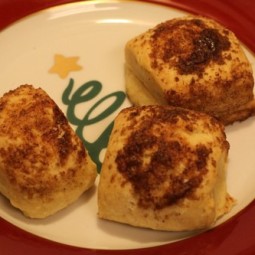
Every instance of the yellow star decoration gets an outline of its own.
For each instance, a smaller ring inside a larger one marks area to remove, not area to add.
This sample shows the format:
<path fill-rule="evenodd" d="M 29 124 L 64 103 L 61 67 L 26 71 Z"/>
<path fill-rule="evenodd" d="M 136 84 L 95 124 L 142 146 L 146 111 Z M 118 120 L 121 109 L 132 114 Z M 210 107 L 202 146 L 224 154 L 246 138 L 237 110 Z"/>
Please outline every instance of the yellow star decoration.
<path fill-rule="evenodd" d="M 59 75 L 62 79 L 66 78 L 70 72 L 75 71 L 81 70 L 82 68 L 81 66 L 77 64 L 77 62 L 79 59 L 80 58 L 75 56 L 73 57 L 66 57 L 60 54 L 55 54 L 54 59 L 54 64 L 49 70 L 50 73 L 55 73 Z"/>

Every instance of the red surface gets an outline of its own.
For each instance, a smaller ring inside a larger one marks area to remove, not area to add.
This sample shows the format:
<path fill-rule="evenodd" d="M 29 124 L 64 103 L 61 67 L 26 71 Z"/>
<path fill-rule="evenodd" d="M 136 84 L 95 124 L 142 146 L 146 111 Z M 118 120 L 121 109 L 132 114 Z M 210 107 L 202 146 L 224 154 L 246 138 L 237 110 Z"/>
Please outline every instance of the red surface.
<path fill-rule="evenodd" d="M 168 245 L 147 249 L 118 251 L 96 250 L 85 249 L 63 245 L 46 240 L 30 234 L 17 228 L 4 220 L 0 218 L 0 255 L 97 255 L 118 255 L 116 254 L 127 255 L 143 254 L 150 255 L 155 254 L 164 255 L 255 255 L 255 200 L 250 205 L 237 215 L 227 222 L 212 230 L 198 236 Z M 205 15 L 216 19 L 235 32 L 239 39 L 243 42 L 255 53 L 255 34 L 254 30 L 255 22 L 255 0 L 147 0 L 147 1 L 171 6 L 183 9 L 191 12 Z M 16 20 L 36 11 L 55 5 L 71 2 L 75 2 L 70 0 L 0 0 L 0 29 L 4 28 Z"/>

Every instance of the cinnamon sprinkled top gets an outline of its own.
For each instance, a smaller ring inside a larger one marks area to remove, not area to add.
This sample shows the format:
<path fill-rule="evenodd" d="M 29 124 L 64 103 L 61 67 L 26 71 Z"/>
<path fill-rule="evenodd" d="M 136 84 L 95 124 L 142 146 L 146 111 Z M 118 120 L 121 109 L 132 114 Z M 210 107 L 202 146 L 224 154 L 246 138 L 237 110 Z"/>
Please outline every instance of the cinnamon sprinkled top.
<path fill-rule="evenodd" d="M 29 85 L 22 85 L 16 89 L 5 94 L 0 100 L 0 171 L 5 171 L 9 182 L 19 191 L 23 192 L 28 198 L 41 197 L 45 197 L 56 189 L 56 182 L 61 181 L 68 185 L 72 185 L 73 176 L 77 173 L 73 166 L 79 167 L 86 156 L 86 152 L 80 140 L 74 134 L 67 120 L 62 112 L 50 97 L 42 89 L 35 89 Z"/>
<path fill-rule="evenodd" d="M 197 142 L 191 142 L 190 138 L 192 134 L 196 135 L 220 131 L 219 142 L 216 146 L 229 146 L 225 140 L 225 136 L 221 125 L 212 118 L 206 115 L 179 108 L 155 106 L 145 106 L 139 108 L 133 107 L 123 111 L 127 116 L 127 126 L 123 128 L 122 132 L 124 133 L 133 128 L 123 148 L 117 152 L 116 162 L 118 170 L 127 181 L 131 183 L 135 194 L 139 199 L 139 206 L 146 208 L 160 209 L 173 204 L 186 197 L 195 199 L 194 195 L 196 190 L 201 184 L 208 171 L 208 166 L 213 163 L 211 147 L 215 141 L 203 141 L 199 137 Z"/>
<path fill-rule="evenodd" d="M 179 20 L 173 19 L 160 24 L 154 29 L 151 38 L 152 51 L 150 56 L 153 61 L 153 68 L 160 68 L 160 62 L 168 64 L 177 68 L 178 72 L 181 74 L 189 74 L 196 73 L 200 76 L 207 65 L 212 61 L 222 64 L 224 63 L 224 59 L 222 57 L 222 52 L 228 50 L 230 47 L 230 42 L 227 37 L 228 31 L 224 29 L 225 36 L 221 34 L 215 29 L 209 27 L 201 20 L 196 18 L 188 20 Z"/>

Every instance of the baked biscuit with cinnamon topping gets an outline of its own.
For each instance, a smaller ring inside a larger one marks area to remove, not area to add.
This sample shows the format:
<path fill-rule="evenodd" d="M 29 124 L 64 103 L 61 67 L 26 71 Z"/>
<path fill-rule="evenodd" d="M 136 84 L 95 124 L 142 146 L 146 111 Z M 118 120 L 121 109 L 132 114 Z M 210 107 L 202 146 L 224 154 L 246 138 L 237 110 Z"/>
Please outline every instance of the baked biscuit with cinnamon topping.
<path fill-rule="evenodd" d="M 229 211 L 233 204 L 233 199 L 228 195 L 226 187 L 226 168 L 229 145 L 226 139 L 223 124 L 206 114 L 181 108 L 155 105 L 155 106 L 132 107 L 122 110 L 115 120 L 114 127 L 110 139 L 100 176 L 98 191 L 98 214 L 100 218 L 128 224 L 135 226 L 161 230 L 168 230 L 175 231 L 201 229 L 209 227 L 221 216 Z"/>
<path fill-rule="evenodd" d="M 0 192 L 9 199 L 13 206 L 20 209 L 27 216 L 33 218 L 44 218 L 60 210 L 76 200 L 85 191 L 93 185 L 97 175 L 96 166 L 91 160 L 81 141 L 72 129 L 63 113 L 50 97 L 40 88 L 36 89 L 29 85 L 23 85 L 5 94 L 0 100 Z"/>
<path fill-rule="evenodd" d="M 126 69 L 125 77 L 126 81 L 126 91 L 132 103 L 136 105 L 143 105 L 154 104 L 178 106 L 199 111 L 205 112 L 216 117 L 226 125 L 238 121 L 243 120 L 255 114 L 255 103 L 253 93 L 253 88 L 254 82 L 251 66 L 234 33 L 214 21 L 210 19 L 198 16 L 186 16 L 164 22 L 130 40 L 126 45 L 125 49 Z"/>

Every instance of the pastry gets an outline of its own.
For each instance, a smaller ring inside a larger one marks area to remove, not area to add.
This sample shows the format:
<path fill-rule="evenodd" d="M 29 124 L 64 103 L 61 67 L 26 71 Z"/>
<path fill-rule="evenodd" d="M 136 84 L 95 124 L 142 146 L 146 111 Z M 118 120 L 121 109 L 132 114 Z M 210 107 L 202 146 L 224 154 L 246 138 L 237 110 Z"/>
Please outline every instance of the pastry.
<path fill-rule="evenodd" d="M 23 85 L 5 94 L 0 99 L 0 192 L 9 199 L 12 205 L 20 210 L 27 216 L 33 218 L 44 218 L 55 213 L 76 200 L 85 191 L 93 185 L 97 175 L 96 166 L 91 160 L 81 141 L 72 129 L 63 113 L 50 97 L 40 88 L 37 89 L 30 85 Z"/>
<path fill-rule="evenodd" d="M 128 41 L 125 48 L 125 72 L 126 92 L 131 102 L 135 105 L 144 105 L 153 104 L 177 106 L 207 113 L 219 119 L 226 125 L 234 122 L 243 120 L 255 114 L 255 104 L 253 92 L 253 87 L 254 83 L 251 65 L 243 51 L 238 40 L 233 32 L 222 26 L 213 20 L 198 16 L 184 16 L 184 17 L 172 19 L 162 23 Z"/>
<path fill-rule="evenodd" d="M 98 214 L 99 218 L 127 224 L 134 226 L 158 230 L 177 231 L 201 229 L 211 227 L 218 218 L 226 213 L 233 207 L 234 199 L 227 193 L 226 182 L 226 169 L 229 146 L 225 134 L 223 124 L 207 114 L 177 107 L 150 105 L 149 106 L 133 107 L 127 108 L 121 111 L 115 120 L 114 125 L 101 171 L 98 189 Z"/>

